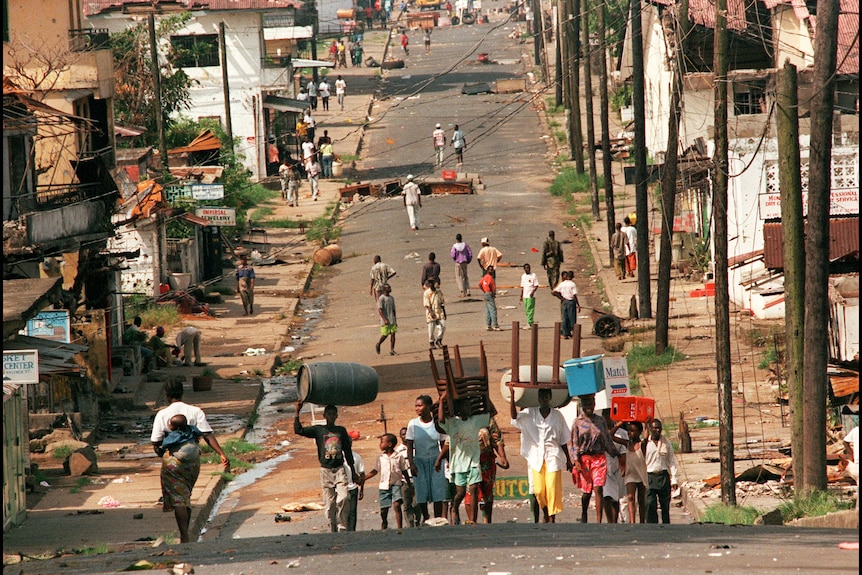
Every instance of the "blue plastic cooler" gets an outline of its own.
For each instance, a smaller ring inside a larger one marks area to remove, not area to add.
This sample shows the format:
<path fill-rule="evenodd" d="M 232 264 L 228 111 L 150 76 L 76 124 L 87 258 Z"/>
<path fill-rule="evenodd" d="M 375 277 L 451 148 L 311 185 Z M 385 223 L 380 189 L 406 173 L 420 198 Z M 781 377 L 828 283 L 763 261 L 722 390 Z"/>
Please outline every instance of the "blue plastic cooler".
<path fill-rule="evenodd" d="M 605 388 L 605 384 L 603 370 L 603 354 L 570 359 L 563 363 L 566 375 L 566 380 L 569 392 L 571 396 L 577 396 L 597 393 Z"/>

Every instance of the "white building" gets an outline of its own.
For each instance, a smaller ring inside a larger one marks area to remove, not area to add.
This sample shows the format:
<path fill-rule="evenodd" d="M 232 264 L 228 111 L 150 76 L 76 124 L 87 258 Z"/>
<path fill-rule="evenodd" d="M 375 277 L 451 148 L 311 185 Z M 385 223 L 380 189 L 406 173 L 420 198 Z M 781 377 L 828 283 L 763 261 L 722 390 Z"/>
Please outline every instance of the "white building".
<path fill-rule="evenodd" d="M 259 178 L 266 176 L 266 145 L 268 140 L 279 138 L 279 147 L 287 145 L 285 134 L 294 126 L 292 120 L 278 131 L 275 112 L 296 112 L 302 109 L 299 103 L 284 100 L 294 97 L 293 74 L 299 63 L 304 67 L 315 66 L 314 62 L 298 59 L 307 40 L 313 36 L 313 16 L 303 10 L 302 0 L 168 0 L 156 4 L 156 19 L 165 14 L 190 11 L 192 16 L 183 27 L 171 36 L 170 42 L 174 48 L 185 48 L 188 55 L 178 63 L 195 82 L 190 92 L 192 108 L 184 113 L 194 119 L 215 118 L 226 128 L 226 110 L 222 66 L 227 67 L 230 119 L 233 136 L 240 141 L 235 151 L 244 156 L 244 164 Z M 153 3 L 139 0 L 94 0 L 84 4 L 88 24 L 115 33 L 147 19 L 147 10 L 152 10 Z M 226 60 L 221 59 L 218 37 L 223 24 Z M 319 0 L 320 9 L 339 3 L 334 0 Z M 340 4 L 350 5 L 348 0 L 340 0 Z M 161 46 L 161 52 L 165 53 L 169 46 Z"/>

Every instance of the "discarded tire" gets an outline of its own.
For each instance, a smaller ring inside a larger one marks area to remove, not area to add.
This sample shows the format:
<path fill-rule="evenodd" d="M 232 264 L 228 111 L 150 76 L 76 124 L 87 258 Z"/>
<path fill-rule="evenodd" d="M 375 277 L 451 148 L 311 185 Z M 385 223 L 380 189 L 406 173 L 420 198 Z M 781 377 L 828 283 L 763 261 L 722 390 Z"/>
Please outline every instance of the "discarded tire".
<path fill-rule="evenodd" d="M 389 60 L 385 61 L 381 64 L 381 68 L 386 69 L 400 69 L 405 67 L 405 64 L 403 60 Z"/>

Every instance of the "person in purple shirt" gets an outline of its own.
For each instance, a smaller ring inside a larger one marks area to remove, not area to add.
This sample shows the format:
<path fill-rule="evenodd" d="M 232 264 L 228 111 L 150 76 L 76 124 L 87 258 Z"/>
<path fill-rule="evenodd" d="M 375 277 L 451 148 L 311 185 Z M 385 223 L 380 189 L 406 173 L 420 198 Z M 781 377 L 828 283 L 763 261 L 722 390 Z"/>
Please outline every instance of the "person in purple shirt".
<path fill-rule="evenodd" d="M 471 249 L 467 243 L 463 241 L 461 233 L 456 234 L 456 240 L 451 249 L 450 256 L 456 264 L 457 281 L 460 295 L 461 298 L 470 296 L 468 274 L 468 265 L 471 263 L 473 256 Z"/>

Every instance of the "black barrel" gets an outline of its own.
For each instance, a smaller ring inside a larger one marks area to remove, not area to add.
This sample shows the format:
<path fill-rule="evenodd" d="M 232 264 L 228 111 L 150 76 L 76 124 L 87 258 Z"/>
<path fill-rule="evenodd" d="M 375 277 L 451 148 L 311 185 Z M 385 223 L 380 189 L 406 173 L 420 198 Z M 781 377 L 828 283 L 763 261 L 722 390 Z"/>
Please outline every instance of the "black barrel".
<path fill-rule="evenodd" d="M 371 367 L 353 362 L 318 362 L 309 364 L 303 364 L 298 373 L 298 385 L 299 397 L 302 401 L 320 405 L 355 406 L 370 403 L 376 399 L 378 391 L 378 373 Z"/>

